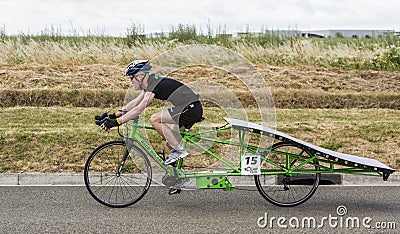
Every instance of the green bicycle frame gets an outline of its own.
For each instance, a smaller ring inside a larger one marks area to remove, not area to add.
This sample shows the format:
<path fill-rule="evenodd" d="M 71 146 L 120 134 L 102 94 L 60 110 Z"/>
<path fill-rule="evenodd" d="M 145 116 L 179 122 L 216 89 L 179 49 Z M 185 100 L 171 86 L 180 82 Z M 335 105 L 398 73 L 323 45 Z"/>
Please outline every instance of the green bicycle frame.
<path fill-rule="evenodd" d="M 183 172 L 181 169 L 182 163 L 182 159 L 178 160 L 177 168 L 164 165 L 164 161 L 156 151 L 138 134 L 137 129 L 142 129 L 155 130 L 154 127 L 140 124 L 134 122 L 131 127 L 128 138 L 134 142 L 138 143 L 148 154 L 158 164 L 168 173 L 179 178 L 189 178 L 212 177 L 242 176 L 241 169 L 241 163 L 240 159 L 238 165 L 234 165 L 202 145 L 198 142 L 199 140 L 208 141 L 213 143 L 224 144 L 239 147 L 239 159 L 247 152 L 259 156 L 265 162 L 273 166 L 276 169 L 261 169 L 261 175 L 286 175 L 290 176 L 296 174 L 336 173 L 345 174 L 353 174 L 371 176 L 382 176 L 382 173 L 375 170 L 350 166 L 345 162 L 333 161 L 327 158 L 322 158 L 317 155 L 311 155 L 293 154 L 250 145 L 246 144 L 244 139 L 247 132 L 239 129 L 239 141 L 235 142 L 205 137 L 201 135 L 231 129 L 231 126 L 218 127 L 212 130 L 202 131 L 195 133 L 191 133 L 188 131 L 182 131 L 176 132 L 182 135 L 182 145 L 192 144 L 217 160 L 221 162 L 229 168 L 228 170 L 211 172 Z M 285 165 L 278 164 L 266 156 L 270 152 L 277 154 L 282 154 L 286 156 Z M 306 164 L 314 166 L 316 169 L 299 169 Z M 291 169 L 290 163 L 294 160 L 301 162 Z"/>

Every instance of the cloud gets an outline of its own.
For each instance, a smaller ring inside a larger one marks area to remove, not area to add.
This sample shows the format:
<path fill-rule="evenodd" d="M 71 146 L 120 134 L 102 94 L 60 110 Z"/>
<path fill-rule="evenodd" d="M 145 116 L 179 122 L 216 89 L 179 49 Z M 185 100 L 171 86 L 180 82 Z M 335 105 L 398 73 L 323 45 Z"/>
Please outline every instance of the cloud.
<path fill-rule="evenodd" d="M 71 33 L 74 29 L 81 33 L 89 30 L 93 32 L 100 31 L 114 35 L 125 35 L 127 28 L 133 23 L 144 25 L 147 32 L 163 31 L 169 31 L 171 26 L 175 26 L 179 23 L 194 24 L 206 30 L 206 25 L 209 21 L 213 27 L 225 26 L 231 31 L 245 30 L 247 26 L 253 31 L 260 30 L 262 26 L 271 29 L 286 29 L 295 27 L 302 29 L 365 28 L 398 29 L 400 20 L 397 11 L 400 7 L 400 2 L 395 0 L 354 0 L 350 1 L 342 0 L 257 0 L 250 1 L 228 0 L 174 0 L 162 1 L 158 0 L 134 1 L 130 0 L 108 1 L 84 0 L 61 0 L 57 1 L 47 0 L 3 0 L 0 9 L 0 24 L 5 26 L 6 33 L 15 34 L 20 32 L 39 33 L 47 27 L 60 27 L 63 33 Z"/>

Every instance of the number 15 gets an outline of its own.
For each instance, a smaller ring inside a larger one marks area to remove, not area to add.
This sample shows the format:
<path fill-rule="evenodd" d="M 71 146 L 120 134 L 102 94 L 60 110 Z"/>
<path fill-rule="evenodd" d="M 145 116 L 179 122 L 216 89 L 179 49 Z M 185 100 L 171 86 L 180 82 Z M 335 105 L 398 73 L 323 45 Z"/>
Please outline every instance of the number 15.
<path fill-rule="evenodd" d="M 251 164 L 250 165 L 256 165 L 258 161 L 257 162 L 257 157 L 255 156 L 249 156 L 249 157 L 245 157 L 246 163 L 247 165 Z M 251 157 L 251 162 L 250 164 L 250 159 Z"/>

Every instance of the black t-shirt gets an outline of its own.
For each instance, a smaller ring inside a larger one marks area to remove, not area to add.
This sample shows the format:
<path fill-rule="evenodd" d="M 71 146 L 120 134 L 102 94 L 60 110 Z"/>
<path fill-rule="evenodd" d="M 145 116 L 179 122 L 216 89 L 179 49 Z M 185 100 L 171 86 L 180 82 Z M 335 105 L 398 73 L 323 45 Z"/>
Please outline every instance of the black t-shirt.
<path fill-rule="evenodd" d="M 194 93 L 191 89 L 182 83 L 176 80 L 170 78 L 160 77 L 156 74 L 151 74 L 148 79 L 147 84 L 147 88 L 144 90 L 155 94 L 155 98 L 157 99 L 170 101 L 174 106 L 184 107 L 195 101 L 199 100 L 199 95 Z"/>

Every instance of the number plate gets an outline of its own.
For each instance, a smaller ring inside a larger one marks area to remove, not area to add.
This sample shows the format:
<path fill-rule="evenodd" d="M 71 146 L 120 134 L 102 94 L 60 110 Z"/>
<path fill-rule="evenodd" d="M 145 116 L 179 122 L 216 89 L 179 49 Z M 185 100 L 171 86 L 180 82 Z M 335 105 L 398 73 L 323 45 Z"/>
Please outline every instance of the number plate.
<path fill-rule="evenodd" d="M 250 153 L 246 153 L 242 155 L 241 160 L 241 174 L 244 175 L 260 175 L 261 173 L 261 168 L 260 170 L 261 164 L 261 158 L 258 156 Z"/>

